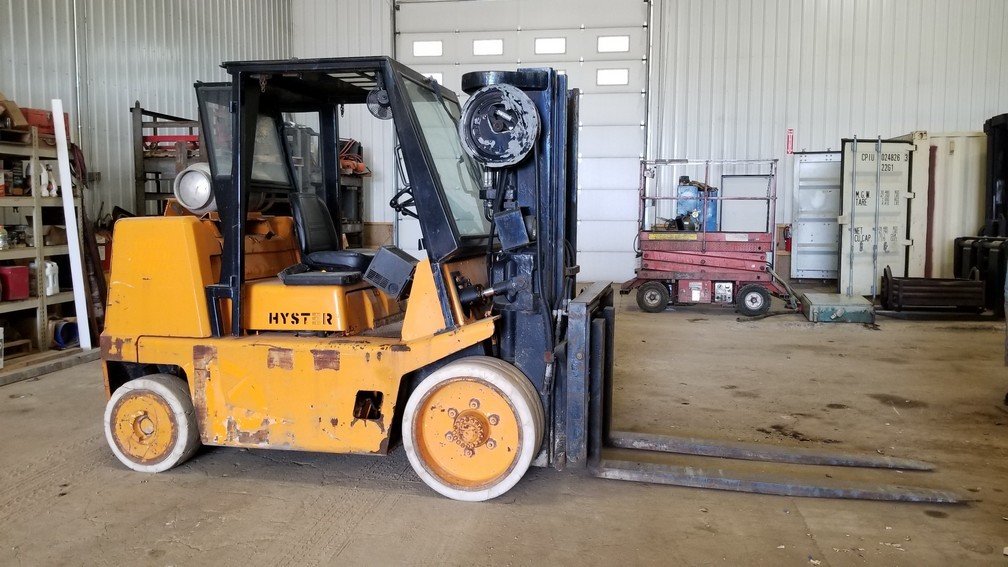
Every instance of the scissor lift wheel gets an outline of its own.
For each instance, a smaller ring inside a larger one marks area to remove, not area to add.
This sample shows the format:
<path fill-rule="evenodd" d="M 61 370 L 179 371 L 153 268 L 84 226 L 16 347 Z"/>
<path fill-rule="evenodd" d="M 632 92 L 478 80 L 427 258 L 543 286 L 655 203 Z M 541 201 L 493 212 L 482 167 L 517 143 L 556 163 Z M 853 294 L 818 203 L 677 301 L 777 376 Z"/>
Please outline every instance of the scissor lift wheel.
<path fill-rule="evenodd" d="M 425 483 L 440 494 L 456 500 L 483 501 L 503 494 L 515 485 L 525 473 L 539 449 L 544 432 L 544 412 L 537 393 L 527 378 L 515 366 L 491 357 L 475 356 L 458 360 L 439 369 L 423 380 L 410 397 L 405 407 L 403 421 L 403 444 L 412 467 Z"/>
<path fill-rule="evenodd" d="M 754 284 L 748 284 L 741 287 L 738 292 L 736 299 L 737 310 L 744 316 L 751 317 L 762 315 L 769 311 L 771 304 L 771 298 L 770 294 L 766 288 L 760 285 Z"/>
<path fill-rule="evenodd" d="M 183 379 L 167 374 L 156 374 L 132 380 L 124 384 L 113 393 L 107 404 L 104 416 L 104 426 L 107 442 L 117 458 L 128 467 L 139 472 L 157 473 L 167 470 L 185 461 L 193 455 L 200 445 L 198 428 L 195 417 L 195 412 L 187 385 Z"/>
<path fill-rule="evenodd" d="M 665 310 L 670 300 L 670 295 L 668 289 L 663 283 L 656 281 L 651 281 L 645 283 L 638 288 L 636 297 L 638 305 L 642 311 L 653 313 L 657 313 Z"/>

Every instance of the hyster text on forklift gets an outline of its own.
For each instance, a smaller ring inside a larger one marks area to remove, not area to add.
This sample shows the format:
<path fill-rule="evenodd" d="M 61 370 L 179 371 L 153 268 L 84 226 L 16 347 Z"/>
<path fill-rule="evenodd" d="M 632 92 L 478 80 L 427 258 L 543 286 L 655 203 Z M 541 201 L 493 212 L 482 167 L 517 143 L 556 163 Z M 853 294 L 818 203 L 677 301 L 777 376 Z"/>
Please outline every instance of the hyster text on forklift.
<path fill-rule="evenodd" d="M 460 500 L 490 500 L 513 487 L 531 465 L 585 469 L 606 478 L 790 495 L 946 502 L 957 498 L 945 491 L 882 485 L 825 485 L 786 478 L 735 477 L 720 464 L 727 458 L 806 464 L 930 470 L 928 463 L 873 455 L 862 456 L 612 431 L 609 426 L 612 395 L 614 310 L 611 284 L 599 281 L 575 295 L 577 273 L 576 175 L 578 91 L 567 87 L 567 77 L 551 69 L 466 73 L 461 86 L 470 96 L 463 108 L 452 91 L 387 57 L 224 63 L 231 82 L 196 85 L 207 163 L 190 166 L 174 183 L 179 206 L 169 206 L 164 217 L 124 219 L 116 223 L 106 328 L 100 339 L 108 400 L 103 421 L 110 449 L 128 468 L 157 473 L 184 462 L 202 445 L 385 455 L 400 442 L 418 476 L 436 492 Z M 345 105 L 365 105 L 376 119 L 393 121 L 400 188 L 389 205 L 400 214 L 418 218 L 428 259 L 419 261 L 390 245 L 373 252 L 342 248 L 338 207 L 340 122 Z M 318 118 L 322 180 L 317 192 L 297 191 L 291 157 L 282 135 L 286 115 L 309 112 Z M 628 460 L 633 450 L 685 454 L 694 459 L 719 459 L 712 469 Z M 264 214 L 261 204 L 279 199 L 289 207 L 284 214 Z"/>

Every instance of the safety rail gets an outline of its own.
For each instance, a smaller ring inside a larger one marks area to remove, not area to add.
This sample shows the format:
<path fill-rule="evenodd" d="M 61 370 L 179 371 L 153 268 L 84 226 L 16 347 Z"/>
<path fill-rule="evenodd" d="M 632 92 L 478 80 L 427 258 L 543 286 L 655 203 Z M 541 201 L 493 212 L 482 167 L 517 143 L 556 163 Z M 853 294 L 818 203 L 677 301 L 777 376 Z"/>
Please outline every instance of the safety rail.
<path fill-rule="evenodd" d="M 701 237 L 702 246 L 706 251 L 707 220 L 711 202 L 732 202 L 755 201 L 767 203 L 766 231 L 759 231 L 771 234 L 771 244 L 775 246 L 776 196 L 776 183 L 777 159 L 654 159 L 640 161 L 640 173 L 638 219 L 638 228 L 640 232 L 651 230 L 657 225 L 661 204 L 673 203 L 681 199 L 678 195 L 665 195 L 662 191 L 668 185 L 678 188 L 680 177 L 688 171 L 691 180 L 701 181 L 696 174 L 702 170 L 702 183 L 708 186 L 723 187 L 722 179 L 727 175 L 767 176 L 768 181 L 765 195 L 732 197 L 712 196 L 705 190 L 698 191 L 702 201 L 700 229 L 696 231 Z M 669 183 L 661 183 L 661 177 L 667 170 L 671 176 Z M 712 183 L 713 178 L 717 180 L 716 184 Z"/>

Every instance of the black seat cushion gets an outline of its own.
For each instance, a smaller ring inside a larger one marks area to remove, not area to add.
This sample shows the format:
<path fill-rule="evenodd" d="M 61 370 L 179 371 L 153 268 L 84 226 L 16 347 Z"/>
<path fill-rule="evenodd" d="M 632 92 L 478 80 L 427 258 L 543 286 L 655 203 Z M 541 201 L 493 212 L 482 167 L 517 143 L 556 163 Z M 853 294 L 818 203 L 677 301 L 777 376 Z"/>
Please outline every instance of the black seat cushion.
<path fill-rule="evenodd" d="M 303 262 L 311 266 L 317 267 L 321 269 L 339 269 L 343 268 L 356 271 L 365 272 L 374 255 L 357 250 L 329 250 L 310 252 L 303 257 Z"/>
<path fill-rule="evenodd" d="M 289 195 L 289 199 L 295 223 L 295 227 L 301 248 L 302 255 L 307 255 L 313 252 L 340 249 L 340 242 L 332 218 L 324 201 L 317 194 L 296 192 Z"/>
<path fill-rule="evenodd" d="M 313 193 L 290 193 L 289 198 L 301 251 L 302 261 L 308 268 L 330 271 L 355 271 L 364 272 L 375 254 L 359 250 L 340 250 L 340 240 L 329 211 L 323 199 Z"/>
<path fill-rule="evenodd" d="M 331 271 L 313 271 L 303 264 L 299 264 L 285 269 L 279 273 L 279 277 L 282 283 L 289 286 L 312 285 L 350 285 L 358 283 L 361 279 L 361 272 L 353 270 Z"/>

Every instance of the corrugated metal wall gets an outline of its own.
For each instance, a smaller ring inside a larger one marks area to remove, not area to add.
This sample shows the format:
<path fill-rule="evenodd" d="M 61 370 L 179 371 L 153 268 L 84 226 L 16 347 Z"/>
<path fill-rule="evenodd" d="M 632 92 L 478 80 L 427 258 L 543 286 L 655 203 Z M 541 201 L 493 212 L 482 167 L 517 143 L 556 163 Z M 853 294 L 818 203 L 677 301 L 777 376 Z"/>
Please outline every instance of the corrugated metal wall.
<path fill-rule="evenodd" d="M 391 0 L 291 0 L 292 32 L 291 55 L 300 58 L 378 55 L 393 55 L 393 6 Z M 347 107 L 340 124 L 340 137 L 353 137 L 362 142 L 365 150 L 365 160 L 373 172 L 370 180 L 365 183 L 365 221 L 393 222 L 394 213 L 387 205 L 395 190 L 394 133 L 391 122 L 377 120 L 362 106 L 352 105 Z"/>
<path fill-rule="evenodd" d="M 74 10 L 76 4 L 81 119 L 79 136 L 91 170 L 101 172 L 101 181 L 93 184 L 95 205 L 104 200 L 107 212 L 113 204 L 133 209 L 133 169 L 129 107 L 138 99 L 142 106 L 156 111 L 195 118 L 196 103 L 192 84 L 197 80 L 212 81 L 226 78 L 218 64 L 224 60 L 288 57 L 290 52 L 291 18 L 289 0 L 8 0 L 6 13 L 0 13 L 6 21 L 0 83 L 8 95 L 24 106 L 48 107 L 50 98 L 63 98 L 65 108 L 74 109 L 77 105 Z M 76 130 L 76 116 L 72 116 L 72 129 Z"/>
<path fill-rule="evenodd" d="M 653 157 L 726 158 L 781 158 L 780 193 L 790 195 L 792 159 L 785 155 L 786 128 L 795 128 L 795 150 L 837 150 L 842 137 L 896 136 L 915 130 L 948 131 L 979 130 L 985 118 L 1008 111 L 1008 39 L 1002 31 L 1008 21 L 1008 1 L 994 0 L 655 0 L 651 82 L 650 151 Z M 785 197 L 779 205 L 778 223 L 790 220 L 791 200 Z"/>

